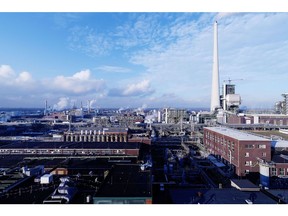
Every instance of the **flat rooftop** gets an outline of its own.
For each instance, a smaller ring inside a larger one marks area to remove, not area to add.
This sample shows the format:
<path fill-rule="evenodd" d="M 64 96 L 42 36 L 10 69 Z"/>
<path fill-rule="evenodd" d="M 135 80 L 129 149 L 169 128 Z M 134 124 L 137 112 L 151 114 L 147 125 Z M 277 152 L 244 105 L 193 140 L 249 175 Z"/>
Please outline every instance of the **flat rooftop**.
<path fill-rule="evenodd" d="M 249 114 L 246 114 L 246 116 L 252 116 L 267 117 L 277 117 L 284 118 L 288 118 L 288 116 L 284 114 L 280 114 L 268 113 L 264 114 L 266 113 L 260 113 L 262 114 L 258 113 L 260 114 L 255 113 L 251 114 L 247 113 Z"/>
<path fill-rule="evenodd" d="M 78 128 L 74 131 L 72 132 L 81 132 L 82 130 L 84 136 L 87 130 L 88 134 L 89 134 L 91 130 L 94 133 L 95 130 L 96 134 L 103 134 L 103 131 L 105 131 L 105 133 L 127 133 L 128 129 L 129 128 L 125 128 L 117 127 L 118 128 L 109 127 L 105 128 L 101 127 L 102 128 L 98 127 L 82 127 Z"/>
<path fill-rule="evenodd" d="M 246 133 L 241 131 L 229 128 L 223 127 L 204 127 L 204 129 L 208 129 L 209 130 L 226 136 L 242 141 L 251 141 L 249 140 L 258 141 L 270 141 L 269 139 L 258 136 L 251 134 Z"/>

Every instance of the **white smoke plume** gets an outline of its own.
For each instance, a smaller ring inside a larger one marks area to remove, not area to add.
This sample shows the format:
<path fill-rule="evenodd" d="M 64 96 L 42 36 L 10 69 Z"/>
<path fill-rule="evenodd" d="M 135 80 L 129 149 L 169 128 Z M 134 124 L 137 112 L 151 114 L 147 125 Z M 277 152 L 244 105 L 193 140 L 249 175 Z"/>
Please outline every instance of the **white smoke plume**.
<path fill-rule="evenodd" d="M 95 103 L 96 105 L 97 100 L 95 99 L 89 101 L 90 103 L 90 108 L 92 108 Z"/>
<path fill-rule="evenodd" d="M 55 111 L 56 110 L 60 111 L 65 109 L 70 108 L 70 102 L 71 102 L 69 98 L 67 97 L 61 97 L 57 103 L 57 105 L 56 103 L 53 107 Z"/>

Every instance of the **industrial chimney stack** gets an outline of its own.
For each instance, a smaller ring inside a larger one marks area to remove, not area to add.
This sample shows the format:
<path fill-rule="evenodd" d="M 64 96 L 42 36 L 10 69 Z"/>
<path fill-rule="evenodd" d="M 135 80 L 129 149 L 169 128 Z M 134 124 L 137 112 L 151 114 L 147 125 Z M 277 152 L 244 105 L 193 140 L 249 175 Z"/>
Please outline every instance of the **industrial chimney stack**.
<path fill-rule="evenodd" d="M 212 82 L 212 87 L 211 100 L 211 104 L 210 111 L 214 113 L 215 109 L 220 107 L 220 103 L 219 84 L 219 76 L 218 57 L 218 38 L 217 21 L 215 21 L 214 26 L 214 42 L 213 59 L 213 63 Z"/>

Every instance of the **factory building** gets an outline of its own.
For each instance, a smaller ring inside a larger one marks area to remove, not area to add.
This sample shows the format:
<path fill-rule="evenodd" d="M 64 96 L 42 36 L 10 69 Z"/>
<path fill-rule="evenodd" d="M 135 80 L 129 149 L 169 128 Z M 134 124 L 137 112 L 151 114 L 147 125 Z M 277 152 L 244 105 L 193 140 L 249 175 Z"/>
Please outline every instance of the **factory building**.
<path fill-rule="evenodd" d="M 235 174 L 239 176 L 244 176 L 251 172 L 259 172 L 259 166 L 257 166 L 258 161 L 257 158 L 260 158 L 269 161 L 271 160 L 271 141 L 267 139 L 228 128 L 220 127 L 204 127 L 204 144 L 208 151 L 219 159 L 221 159 L 225 163 L 230 165 L 235 170 Z"/>
<path fill-rule="evenodd" d="M 227 124 L 248 124 L 246 125 L 253 124 L 267 124 L 281 126 L 287 126 L 288 124 L 288 115 L 280 114 L 247 114 L 239 113 L 241 114 L 230 113 L 226 113 L 226 120 Z"/>
<path fill-rule="evenodd" d="M 188 111 L 184 109 L 166 108 L 165 108 L 162 115 L 162 119 L 164 120 L 164 123 L 169 124 L 176 124 L 181 122 L 182 121 L 189 121 L 189 117 L 190 118 Z"/>
<path fill-rule="evenodd" d="M 230 83 L 233 80 L 229 80 L 228 79 L 229 83 L 224 82 L 223 84 L 223 88 L 221 98 L 221 106 L 223 109 L 224 110 L 235 112 L 237 112 L 241 103 L 241 99 L 240 95 L 235 93 L 235 85 Z"/>
<path fill-rule="evenodd" d="M 276 102 L 275 105 L 275 112 L 279 114 L 281 114 L 288 115 L 288 93 L 285 93 L 281 95 L 285 98 L 284 99 L 283 101 Z"/>
<path fill-rule="evenodd" d="M 123 129 L 115 128 L 117 129 L 109 128 L 98 129 L 96 128 L 87 128 L 89 129 L 84 129 L 76 131 L 70 132 L 69 131 L 64 134 L 63 139 L 64 142 L 127 142 L 128 138 L 127 139 L 128 134 L 128 130 L 127 129 Z"/>
<path fill-rule="evenodd" d="M 287 178 L 288 174 L 288 158 L 287 154 L 288 142 L 283 140 L 272 140 L 229 128 L 219 127 L 204 127 L 204 136 L 203 141 L 205 146 L 209 153 L 215 156 L 216 158 L 232 168 L 237 176 L 245 176 L 250 173 L 260 173 L 260 181 L 263 186 L 269 187 L 271 178 L 269 177 L 277 177 L 281 179 Z"/>

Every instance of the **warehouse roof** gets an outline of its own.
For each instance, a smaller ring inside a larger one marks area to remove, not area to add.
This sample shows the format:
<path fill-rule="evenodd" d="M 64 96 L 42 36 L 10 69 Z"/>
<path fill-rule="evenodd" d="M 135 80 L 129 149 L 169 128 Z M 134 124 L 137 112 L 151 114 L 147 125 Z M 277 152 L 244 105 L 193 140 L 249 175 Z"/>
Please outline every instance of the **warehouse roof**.
<path fill-rule="evenodd" d="M 239 140 L 244 141 L 248 140 L 247 141 L 251 140 L 256 141 L 270 141 L 269 139 L 258 136 L 233 129 L 224 127 L 204 127 L 204 129 L 207 129 L 211 131 L 216 132 L 223 135 Z"/>

